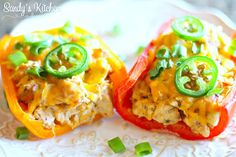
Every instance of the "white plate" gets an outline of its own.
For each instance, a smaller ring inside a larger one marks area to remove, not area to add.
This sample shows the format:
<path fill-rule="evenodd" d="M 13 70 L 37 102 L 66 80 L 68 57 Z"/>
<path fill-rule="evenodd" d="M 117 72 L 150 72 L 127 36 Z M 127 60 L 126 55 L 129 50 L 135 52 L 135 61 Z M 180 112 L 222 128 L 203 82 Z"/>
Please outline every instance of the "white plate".
<path fill-rule="evenodd" d="M 228 128 L 219 136 L 210 141 L 187 141 L 166 133 L 149 132 L 141 129 L 126 122 L 116 115 L 113 118 L 99 121 L 89 126 L 83 126 L 65 135 L 47 140 L 25 141 L 20 141 L 15 139 L 15 127 L 22 125 L 15 120 L 7 108 L 6 101 L 3 94 L 3 88 L 0 80 L 0 157 L 24 157 L 33 156 L 37 157 L 46 156 L 70 157 L 103 156 L 120 156 L 129 157 L 134 156 L 134 145 L 140 142 L 145 141 L 150 142 L 154 150 L 152 156 L 168 157 L 171 156 L 198 156 L 231 157 L 236 156 L 236 129 L 232 120 Z M 221 25 L 226 33 L 230 34 L 235 31 L 235 26 L 230 19 L 220 12 L 212 9 L 198 9 L 191 6 L 182 1 L 168 2 L 150 0 L 126 1 L 122 0 L 110 1 L 73 1 L 65 4 L 58 8 L 57 12 L 43 16 L 30 18 L 23 21 L 12 30 L 12 35 L 20 34 L 40 29 L 44 29 L 61 25 L 68 20 L 85 28 L 94 33 L 100 34 L 109 46 L 117 53 L 122 56 L 126 55 L 126 60 L 129 67 L 134 61 L 134 53 L 138 46 L 145 45 L 156 35 L 159 25 L 168 19 L 175 16 L 189 15 L 189 14 L 198 16 L 217 25 Z M 107 146 L 107 140 L 120 135 L 127 147 L 127 151 L 121 155 L 113 154 Z M 121 26 L 121 34 L 114 38 L 109 37 L 104 34 L 117 24 Z"/>

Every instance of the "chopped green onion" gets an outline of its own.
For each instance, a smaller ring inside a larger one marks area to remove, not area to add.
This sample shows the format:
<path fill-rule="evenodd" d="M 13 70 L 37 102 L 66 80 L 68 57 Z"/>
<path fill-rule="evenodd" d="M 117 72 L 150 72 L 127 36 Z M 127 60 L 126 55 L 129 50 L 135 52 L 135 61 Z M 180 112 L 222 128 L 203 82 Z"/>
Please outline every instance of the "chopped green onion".
<path fill-rule="evenodd" d="M 121 34 L 121 29 L 120 25 L 117 24 L 113 26 L 112 31 L 113 36 L 117 36 Z"/>
<path fill-rule="evenodd" d="M 217 95 L 222 93 L 224 89 L 222 88 L 215 88 L 211 90 L 205 95 L 208 97 L 213 95 Z"/>
<path fill-rule="evenodd" d="M 148 142 L 144 142 L 137 144 L 135 147 L 135 154 L 140 157 L 140 156 L 144 156 L 147 155 L 152 154 L 152 148 Z"/>
<path fill-rule="evenodd" d="M 195 42 L 194 44 L 193 42 L 192 46 L 192 50 L 193 54 L 198 54 L 199 52 L 199 50 Z"/>
<path fill-rule="evenodd" d="M 168 64 L 168 62 L 164 59 L 162 60 L 161 60 L 158 62 L 157 63 L 154 67 L 154 68 L 149 71 L 150 79 L 154 79 L 159 76 L 162 71 L 167 68 Z"/>
<path fill-rule="evenodd" d="M 15 44 L 14 49 L 17 50 L 22 50 L 23 48 L 23 44 L 19 42 Z"/>
<path fill-rule="evenodd" d="M 195 42 L 192 44 L 192 50 L 193 54 L 198 54 L 203 51 L 204 48 L 204 44 L 200 44 L 199 48 Z"/>
<path fill-rule="evenodd" d="M 236 49 L 234 47 L 230 46 L 229 46 L 228 50 L 231 55 L 236 56 Z"/>
<path fill-rule="evenodd" d="M 61 36 L 58 36 L 54 38 L 54 42 L 55 42 L 59 44 L 63 44 L 71 41 Z"/>
<path fill-rule="evenodd" d="M 51 43 L 53 40 L 53 36 L 48 34 L 42 33 L 34 33 L 30 34 L 26 34 L 24 37 L 24 42 L 29 45 L 35 45 L 35 46 L 39 45 L 43 45 L 47 46 L 52 44 Z"/>
<path fill-rule="evenodd" d="M 136 55 L 140 55 L 143 51 L 145 48 L 144 46 L 139 46 L 135 53 Z"/>
<path fill-rule="evenodd" d="M 115 153 L 121 153 L 125 151 L 126 149 L 126 148 L 123 143 L 119 137 L 116 137 L 108 141 L 109 148 L 110 147 L 113 151 Z"/>
<path fill-rule="evenodd" d="M 20 51 L 18 51 L 14 53 L 9 55 L 8 58 L 13 65 L 18 66 L 22 64 L 22 63 L 26 63 L 28 61 L 24 53 Z"/>
<path fill-rule="evenodd" d="M 90 39 L 94 38 L 93 37 L 92 35 L 82 35 L 84 36 L 80 36 L 79 39 L 80 41 L 85 42 Z"/>
<path fill-rule="evenodd" d="M 182 57 L 186 57 L 187 55 L 187 48 L 185 46 L 178 44 L 177 44 L 173 46 L 172 49 L 172 56 L 176 58 Z"/>
<path fill-rule="evenodd" d="M 47 48 L 47 47 L 39 45 L 40 46 L 32 46 L 30 49 L 31 54 L 36 55 L 37 55 L 41 54 L 44 49 Z"/>
<path fill-rule="evenodd" d="M 229 46 L 228 50 L 231 55 L 235 57 L 236 57 L 236 48 L 232 47 L 234 46 Z"/>
<path fill-rule="evenodd" d="M 235 48 L 236 50 L 236 39 L 232 39 L 231 42 L 231 46 Z"/>
<path fill-rule="evenodd" d="M 105 33 L 107 35 L 115 37 L 119 36 L 121 33 L 121 29 L 120 25 L 117 24 L 113 26 L 111 30 Z"/>
<path fill-rule="evenodd" d="M 165 47 L 161 47 L 158 51 L 157 50 L 156 57 L 162 59 L 167 59 L 171 57 L 169 48 Z"/>
<path fill-rule="evenodd" d="M 40 67 L 38 66 L 33 66 L 35 67 L 31 67 L 31 68 L 27 70 L 27 73 L 33 75 L 40 77 L 41 77 L 45 75 L 45 71 Z"/>
<path fill-rule="evenodd" d="M 236 39 L 232 39 L 231 42 L 231 44 L 228 49 L 229 53 L 235 57 L 236 55 Z"/>
<path fill-rule="evenodd" d="M 172 68 L 174 65 L 174 63 L 170 58 L 167 62 L 167 68 Z"/>
<path fill-rule="evenodd" d="M 34 33 L 32 34 L 28 34 L 24 36 L 25 43 L 30 46 L 30 52 L 34 55 L 38 55 L 46 48 L 51 46 L 53 42 L 54 39 L 52 35 L 47 34 L 43 33 Z"/>
<path fill-rule="evenodd" d="M 27 128 L 23 127 L 18 127 L 16 130 L 16 138 L 20 140 L 27 139 L 28 139 L 29 135 L 29 132 Z"/>
<path fill-rule="evenodd" d="M 65 34 L 70 34 L 74 32 L 74 28 L 72 24 L 70 23 L 72 22 L 67 21 L 60 30 L 60 32 L 67 33 Z"/>

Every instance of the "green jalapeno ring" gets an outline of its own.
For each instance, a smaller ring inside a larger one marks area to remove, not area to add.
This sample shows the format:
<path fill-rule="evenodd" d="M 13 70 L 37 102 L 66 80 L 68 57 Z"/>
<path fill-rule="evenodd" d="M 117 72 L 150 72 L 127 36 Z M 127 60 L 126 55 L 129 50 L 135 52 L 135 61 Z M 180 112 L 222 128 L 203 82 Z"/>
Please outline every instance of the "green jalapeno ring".
<path fill-rule="evenodd" d="M 175 34 L 181 38 L 186 40 L 195 41 L 203 37 L 204 33 L 204 26 L 201 21 L 197 18 L 192 16 L 186 16 L 178 18 L 172 23 L 172 25 L 171 26 Z"/>
<path fill-rule="evenodd" d="M 88 66 L 89 62 L 89 56 L 86 50 L 81 46 L 75 43 L 64 43 L 55 48 L 56 49 L 51 50 L 45 58 L 44 63 L 44 67 L 47 72 L 48 73 L 58 78 L 68 78 L 78 74 L 84 71 L 85 71 Z M 62 62 L 59 59 L 60 54 L 64 54 L 66 59 L 66 62 L 70 63 L 73 66 L 67 69 L 64 65 L 59 66 L 61 67 L 57 69 L 56 69 L 53 67 L 52 67 L 55 62 Z M 74 57 L 76 56 L 71 55 L 71 51 L 63 52 L 63 48 L 64 49 L 70 50 L 71 48 L 76 49 L 76 53 L 80 53 L 81 58 L 78 60 L 79 59 Z"/>
<path fill-rule="evenodd" d="M 208 91 L 209 91 L 215 87 L 217 81 L 218 75 L 218 69 L 216 64 L 213 60 L 208 57 L 202 56 L 193 56 L 193 57 L 186 59 L 177 69 L 175 75 L 175 84 L 178 91 L 183 94 L 186 95 L 194 97 L 198 97 L 206 95 Z M 182 76 L 183 71 L 184 71 L 186 66 L 189 67 L 195 66 L 193 64 L 197 63 L 198 62 L 203 63 L 208 66 L 208 74 L 212 75 L 211 76 L 211 80 L 210 78 L 209 82 L 204 81 L 202 77 L 197 77 L 196 80 L 196 84 L 199 88 L 198 90 L 194 90 L 186 88 L 185 85 L 186 83 L 190 81 L 190 78 L 187 76 Z"/>

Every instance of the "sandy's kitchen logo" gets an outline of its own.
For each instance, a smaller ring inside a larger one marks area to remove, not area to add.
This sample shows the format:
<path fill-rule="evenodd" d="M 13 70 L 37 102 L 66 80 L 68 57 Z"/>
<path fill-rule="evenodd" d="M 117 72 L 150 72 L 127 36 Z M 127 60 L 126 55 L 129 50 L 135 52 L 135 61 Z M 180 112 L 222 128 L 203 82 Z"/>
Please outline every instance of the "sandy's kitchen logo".
<path fill-rule="evenodd" d="M 7 13 L 11 13 L 15 16 L 30 16 L 30 15 L 46 13 L 53 12 L 57 11 L 59 9 L 55 6 L 54 6 L 52 2 L 44 3 L 32 2 L 34 3 L 28 3 L 24 4 L 20 2 L 17 4 L 13 4 L 9 2 L 5 2 L 3 5 L 3 12 Z"/>

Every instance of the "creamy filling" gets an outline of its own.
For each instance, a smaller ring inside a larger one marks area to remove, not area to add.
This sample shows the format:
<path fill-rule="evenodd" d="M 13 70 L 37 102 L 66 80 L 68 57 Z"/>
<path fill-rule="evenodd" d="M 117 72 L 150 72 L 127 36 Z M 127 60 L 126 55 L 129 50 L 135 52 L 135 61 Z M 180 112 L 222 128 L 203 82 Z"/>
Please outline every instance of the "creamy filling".
<path fill-rule="evenodd" d="M 154 120 L 165 125 L 175 124 L 180 121 L 184 121 L 186 125 L 187 125 L 191 128 L 194 133 L 200 134 L 206 137 L 210 135 L 210 129 L 217 125 L 219 120 L 219 113 L 217 109 L 217 105 L 211 103 L 210 101 L 206 100 L 197 101 L 190 97 L 180 96 L 177 97 L 169 95 L 170 96 L 165 96 L 161 94 L 160 95 L 164 99 L 155 99 L 151 93 L 151 89 L 143 79 L 142 81 L 138 81 L 133 89 L 132 100 L 132 112 L 136 115 L 140 117 L 144 117 L 149 120 Z M 168 89 L 168 86 L 159 87 L 163 90 L 169 91 L 171 93 Z M 160 93 L 162 91 L 157 91 Z"/>
<path fill-rule="evenodd" d="M 39 120 L 43 121 L 43 126 L 49 129 L 53 128 L 56 124 L 67 125 L 71 126 L 73 128 L 86 123 L 90 123 L 95 120 L 96 116 L 107 117 L 111 117 L 113 114 L 113 108 L 111 99 L 110 95 L 111 87 L 110 81 L 106 78 L 110 69 L 110 68 L 107 62 L 103 60 L 98 60 L 90 65 L 97 68 L 93 71 L 89 70 L 85 72 L 71 78 L 63 79 L 57 79 L 51 76 L 47 76 L 47 78 L 41 78 L 33 75 L 27 74 L 27 70 L 31 67 L 36 65 L 40 65 L 40 62 L 30 61 L 26 64 L 21 64 L 12 76 L 17 88 L 17 95 L 20 103 L 25 103 L 28 107 L 27 112 L 32 115 L 32 119 Z M 94 73 L 99 74 L 96 78 Z"/>

